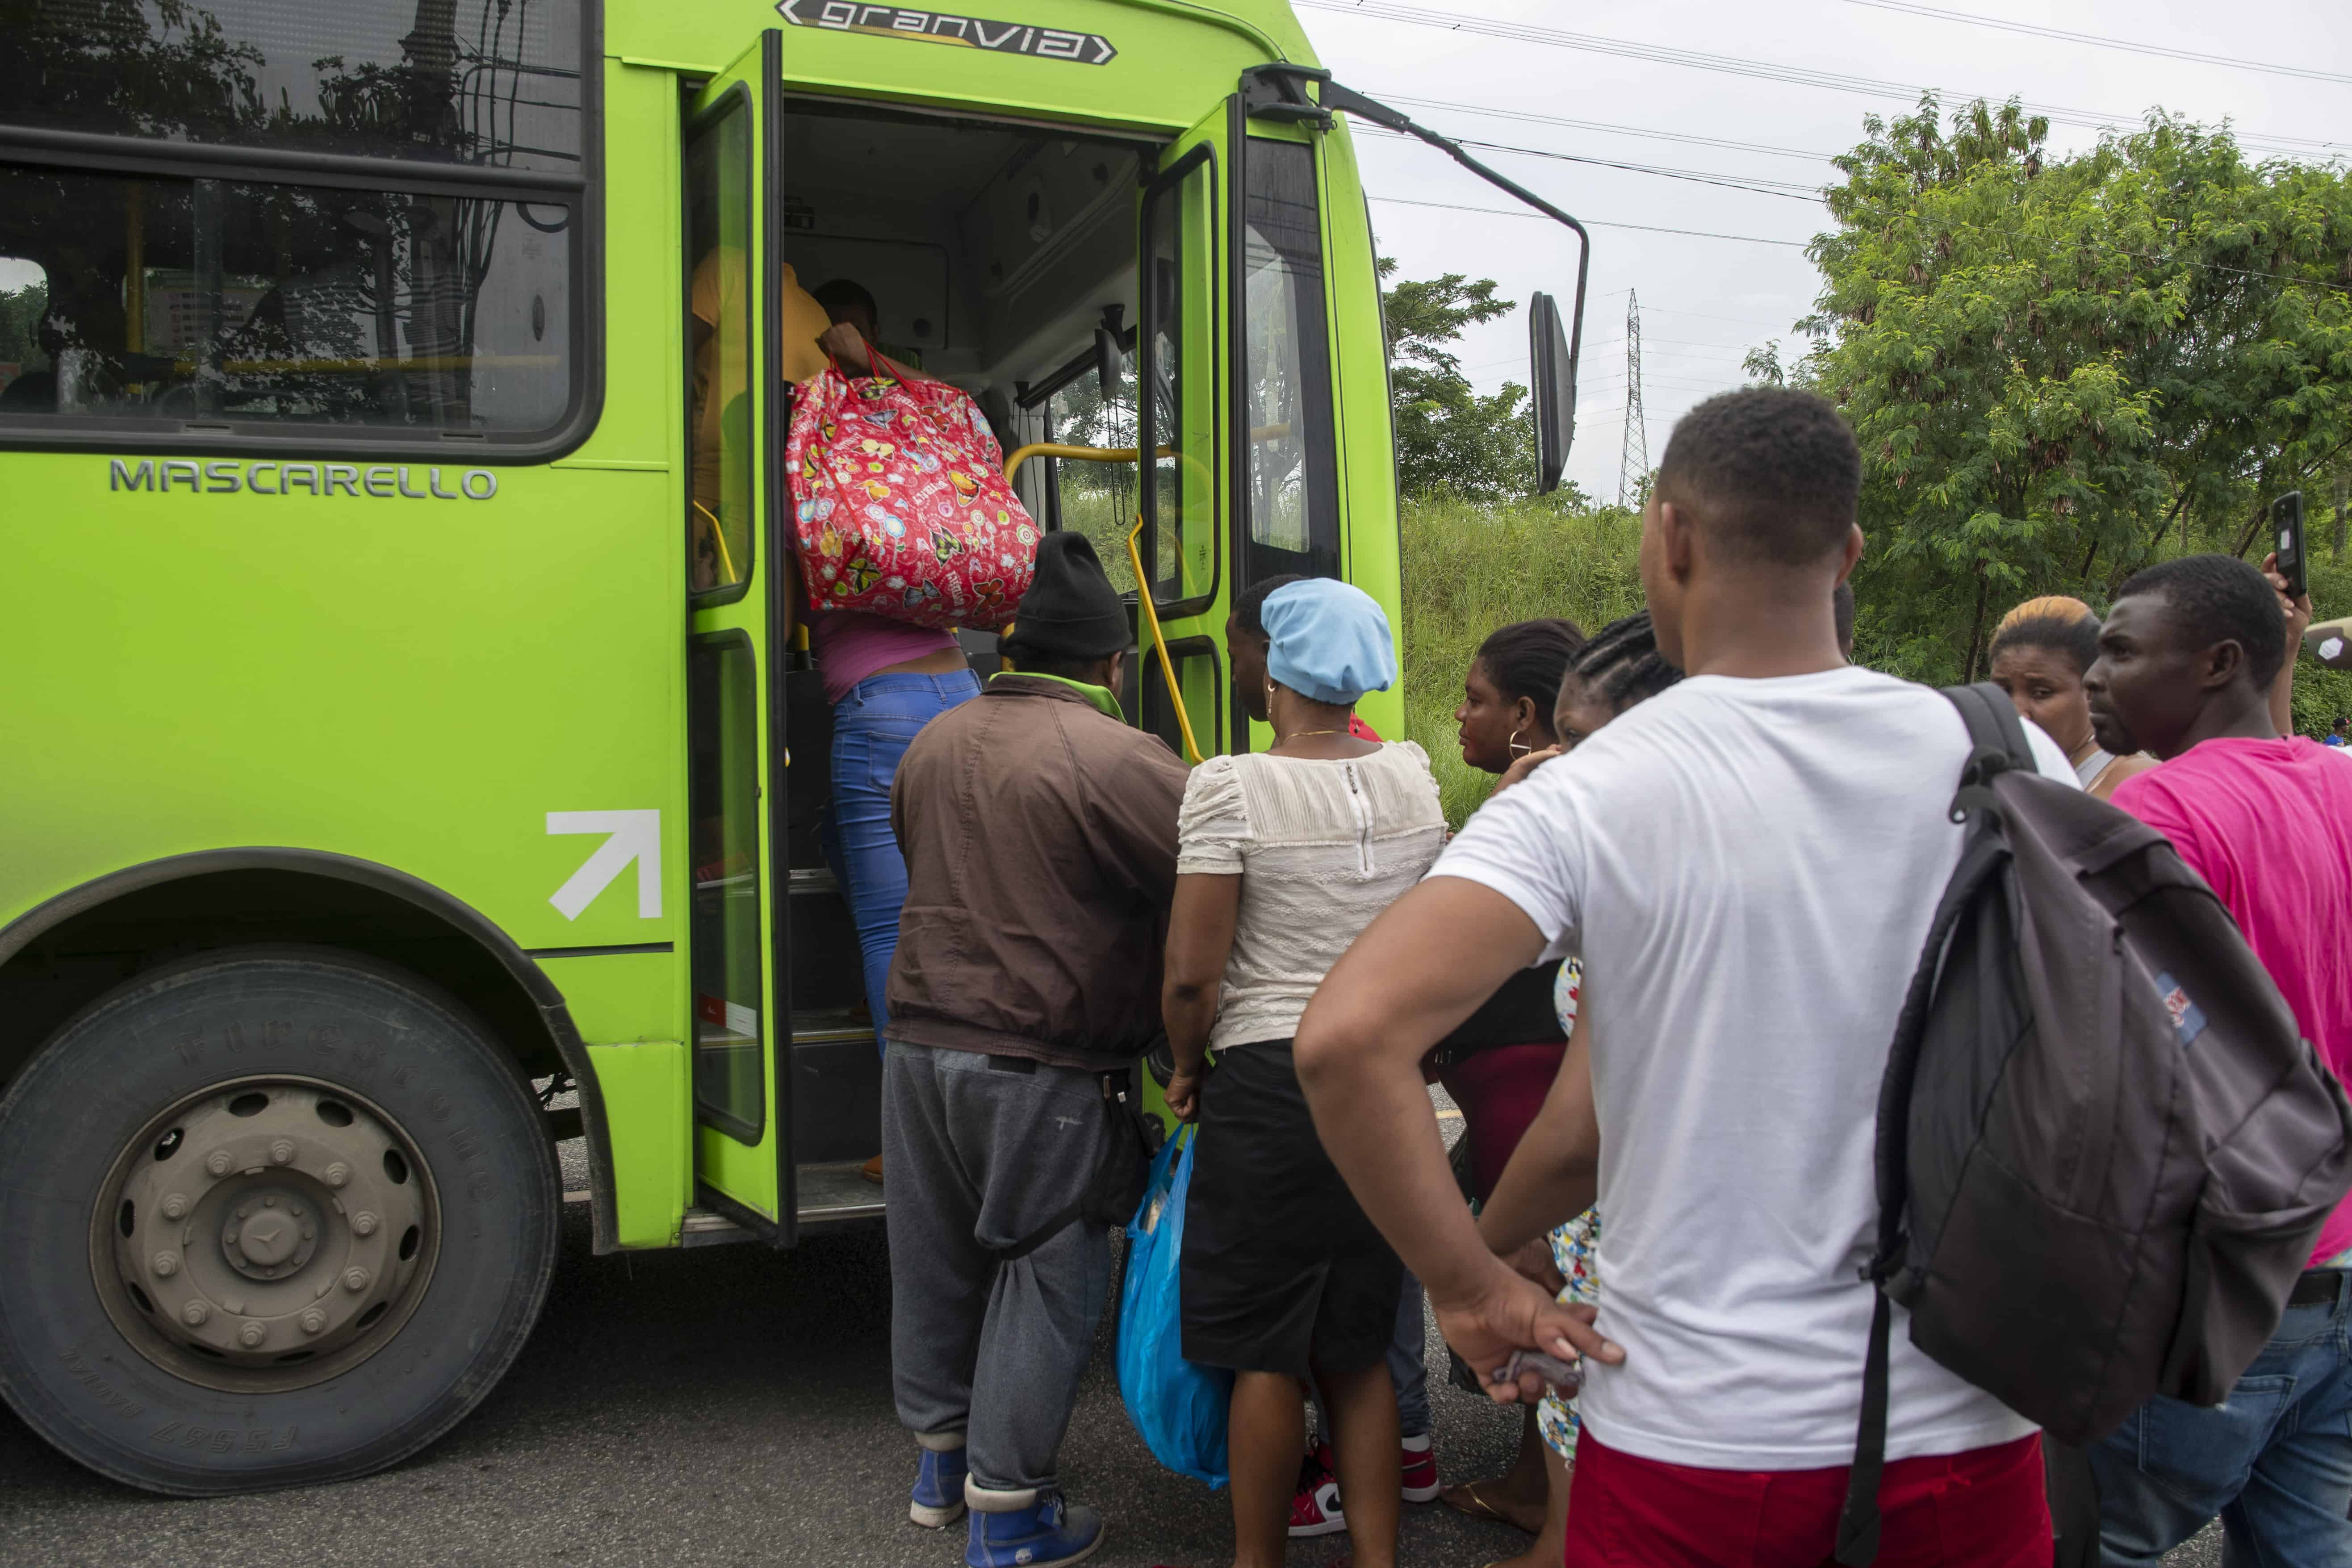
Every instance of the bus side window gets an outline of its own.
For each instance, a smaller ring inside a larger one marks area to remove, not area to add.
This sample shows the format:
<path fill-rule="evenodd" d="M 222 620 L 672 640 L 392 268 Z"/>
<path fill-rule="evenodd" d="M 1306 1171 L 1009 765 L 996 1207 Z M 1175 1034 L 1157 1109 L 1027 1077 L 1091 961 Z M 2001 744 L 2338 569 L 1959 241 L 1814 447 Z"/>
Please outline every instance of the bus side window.
<path fill-rule="evenodd" d="M 1244 453 L 1244 499 L 1247 521 L 1244 583 L 1286 573 L 1337 576 L 1340 569 L 1330 363 L 1318 206 L 1312 148 L 1300 143 L 1250 137 L 1244 160 L 1244 429 L 1236 434 Z"/>
<path fill-rule="evenodd" d="M 38 262 L 13 256 L 0 256 L 0 412 L 54 412 L 56 405 L 56 377 L 44 339 L 52 330 L 47 320 L 49 291 L 47 271 Z"/>
<path fill-rule="evenodd" d="M 1137 510 L 1136 470 L 1131 464 L 1047 459 L 1047 501 L 1053 526 L 1077 530 L 1090 539 L 1114 587 L 1124 595 L 1134 590 L 1134 574 L 1127 555 L 1127 538 Z M 1133 355 L 1124 356 L 1118 395 L 1106 400 L 1091 353 L 1083 357 L 1043 404 L 1048 441 L 1060 444 L 1112 448 L 1132 447 L 1136 438 Z"/>
<path fill-rule="evenodd" d="M 751 330 L 751 113 L 748 99 L 729 98 L 692 133 L 686 167 L 687 323 L 690 353 L 688 427 L 690 480 L 687 502 L 688 586 L 690 598 L 740 595 L 751 574 L 753 545 L 753 402 L 750 377 Z"/>

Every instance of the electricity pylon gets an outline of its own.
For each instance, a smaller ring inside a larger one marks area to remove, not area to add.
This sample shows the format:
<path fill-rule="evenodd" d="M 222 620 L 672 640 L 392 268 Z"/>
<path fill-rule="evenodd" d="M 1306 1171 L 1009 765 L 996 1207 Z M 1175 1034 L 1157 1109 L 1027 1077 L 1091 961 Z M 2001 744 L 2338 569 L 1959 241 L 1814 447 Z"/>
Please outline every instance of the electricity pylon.
<path fill-rule="evenodd" d="M 1643 504 L 1643 491 L 1650 470 L 1646 448 L 1646 433 L 1643 396 L 1641 332 L 1637 294 L 1629 290 L 1626 329 L 1627 380 L 1618 503 L 1630 509 Z"/>

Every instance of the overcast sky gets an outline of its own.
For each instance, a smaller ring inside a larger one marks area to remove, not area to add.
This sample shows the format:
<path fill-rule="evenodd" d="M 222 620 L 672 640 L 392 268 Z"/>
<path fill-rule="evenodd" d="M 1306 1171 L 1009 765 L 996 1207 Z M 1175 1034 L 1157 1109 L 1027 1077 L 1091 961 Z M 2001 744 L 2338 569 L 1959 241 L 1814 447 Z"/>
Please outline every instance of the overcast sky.
<path fill-rule="evenodd" d="M 2156 106 L 2210 123 L 2231 120 L 2250 151 L 2320 160 L 2352 155 L 2352 23 L 2342 0 L 1892 0 L 1901 10 L 1848 0 L 1655 0 L 1637 8 L 1496 0 L 1293 0 L 1323 62 L 1339 80 L 1448 135 L 1721 178 L 1817 187 L 1836 175 L 1822 159 L 1860 141 L 1864 115 L 1907 110 L 1910 100 L 1370 16 L 1382 10 L 1700 54 L 1731 63 L 1943 89 L 1948 103 L 1981 94 L 2130 124 Z M 1676 415 L 1710 393 L 1743 384 L 1739 362 L 1748 348 L 1780 338 L 1786 359 L 1802 351 L 1790 324 L 1811 310 L 1818 275 L 1800 247 L 1828 224 L 1819 202 L 1537 157 L 1477 151 L 1497 170 L 1591 225 L 1593 249 L 1571 477 L 1600 500 L 1617 494 L 1627 388 L 1624 323 L 1629 289 L 1641 298 L 1648 458 L 1654 466 Z M 1494 279 L 1522 309 L 1466 336 L 1463 364 L 1483 391 L 1528 378 L 1524 301 L 1534 289 L 1573 294 L 1575 238 L 1549 221 L 1455 210 L 1515 205 L 1431 149 L 1384 134 L 1358 135 L 1380 247 L 1416 279 L 1454 271 Z M 1927 9 L 2344 78 L 2330 81 L 2011 32 L 1918 12 Z M 1582 128 L 1398 101 L 1405 97 L 1587 123 Z M 2060 150 L 2091 146 L 2096 129 L 2053 122 L 2050 143 Z M 1781 244 L 1659 233 L 1606 224 L 1707 231 Z M 1665 140 L 1638 131 L 1741 145 Z"/>

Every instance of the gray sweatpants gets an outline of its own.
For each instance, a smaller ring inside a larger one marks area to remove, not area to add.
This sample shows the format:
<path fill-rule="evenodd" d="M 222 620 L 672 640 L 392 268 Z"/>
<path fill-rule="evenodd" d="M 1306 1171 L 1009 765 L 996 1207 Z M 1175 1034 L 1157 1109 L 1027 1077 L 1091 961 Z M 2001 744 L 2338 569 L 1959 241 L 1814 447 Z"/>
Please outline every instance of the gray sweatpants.
<path fill-rule="evenodd" d="M 972 1482 L 1003 1509 L 1027 1505 L 1021 1495 L 1055 1483 L 1056 1458 L 1106 1301 L 1112 1258 L 1107 1228 L 1081 1220 L 1019 1259 L 1001 1265 L 992 1252 L 1019 1241 L 1088 1186 L 1097 1173 L 1110 1129 L 1096 1076 L 1076 1069 L 890 1041 L 884 1076 L 883 1141 L 893 1293 L 891 1340 L 897 1415 L 927 1447 L 949 1447 L 962 1435 Z"/>

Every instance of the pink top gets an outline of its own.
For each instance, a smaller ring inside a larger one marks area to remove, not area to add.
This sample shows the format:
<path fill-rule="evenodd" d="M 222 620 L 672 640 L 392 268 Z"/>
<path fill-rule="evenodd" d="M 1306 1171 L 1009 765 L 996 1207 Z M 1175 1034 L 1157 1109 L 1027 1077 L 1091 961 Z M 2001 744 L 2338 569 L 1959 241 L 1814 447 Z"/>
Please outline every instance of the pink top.
<path fill-rule="evenodd" d="M 2308 739 L 2210 739 L 2116 787 L 2111 802 L 2167 835 L 2188 865 L 2201 874 L 2233 916 L 2290 1006 L 2305 1037 L 2338 1077 L 2352 1084 L 2352 767 Z M 2322 1228 L 2312 1261 L 2315 1266 L 2352 1247 L 2352 1197 L 2347 1197 Z"/>
<path fill-rule="evenodd" d="M 856 685 L 882 669 L 960 647 L 951 633 L 925 628 L 857 611 L 837 610 L 811 616 L 808 620 L 810 645 L 818 665 L 827 701 L 837 705 Z"/>

